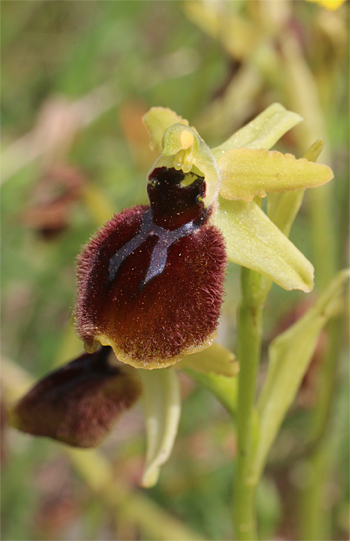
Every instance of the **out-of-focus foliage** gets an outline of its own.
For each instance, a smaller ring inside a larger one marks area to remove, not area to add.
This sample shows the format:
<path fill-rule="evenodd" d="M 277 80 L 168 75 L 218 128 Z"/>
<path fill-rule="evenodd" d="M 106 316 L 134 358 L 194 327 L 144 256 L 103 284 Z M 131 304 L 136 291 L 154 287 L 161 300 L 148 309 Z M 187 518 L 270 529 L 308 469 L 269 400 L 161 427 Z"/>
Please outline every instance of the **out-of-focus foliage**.
<path fill-rule="evenodd" d="M 186 2 L 146 1 L 82 2 L 6 1 L 2 3 L 2 220 L 3 358 L 22 366 L 34 379 L 79 353 L 81 346 L 69 327 L 75 287 L 74 260 L 81 247 L 101 222 L 127 206 L 147 202 L 145 177 L 157 154 L 150 151 L 141 116 L 153 105 L 169 107 L 196 126 L 212 147 L 276 100 L 305 118 L 305 122 L 284 137 L 278 149 L 301 156 L 315 139 L 322 136 L 326 141 L 326 154 L 320 157 L 335 170 L 334 185 L 326 190 L 332 228 L 323 231 L 323 200 L 308 196 L 291 231 L 291 239 L 316 266 L 316 288 L 324 288 L 331 249 L 335 268 L 344 267 L 348 215 L 348 152 L 347 5 L 330 12 L 316 3 L 284 1 Z M 150 539 L 162 536 L 106 500 L 77 473 L 76 466 L 60 445 L 3 428 L 2 531 L 3 540 L 68 539 Z M 156 487 L 147 492 L 150 499 L 198 533 L 201 538 L 232 539 L 230 501 L 235 443 L 230 419 L 209 392 L 182 377 L 183 412 L 175 450 Z M 303 443 L 309 440 L 309 426 L 320 370 L 320 353 L 328 344 L 324 335 L 271 454 L 267 474 L 259 488 L 257 503 L 262 537 L 295 539 L 296 525 L 295 502 L 306 481 Z M 340 359 L 330 441 L 330 473 L 324 497 L 330 539 L 348 538 L 347 510 L 350 494 L 348 479 L 348 380 L 344 334 L 340 333 Z M 144 427 L 141 411 L 137 407 L 125 417 L 100 451 L 108 460 L 116 486 L 120 482 L 136 492 L 141 477 Z M 265 345 L 306 310 L 304 294 L 288 293 L 274 285 L 265 313 Z M 219 342 L 235 350 L 236 309 L 239 296 L 239 268 L 229 264 L 225 298 Z"/>

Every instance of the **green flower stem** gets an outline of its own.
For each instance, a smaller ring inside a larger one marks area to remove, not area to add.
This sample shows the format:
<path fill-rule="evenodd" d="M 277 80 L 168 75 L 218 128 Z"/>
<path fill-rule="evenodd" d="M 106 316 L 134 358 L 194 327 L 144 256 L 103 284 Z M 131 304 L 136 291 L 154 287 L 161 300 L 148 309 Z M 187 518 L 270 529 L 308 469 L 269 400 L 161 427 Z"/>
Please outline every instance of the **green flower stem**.
<path fill-rule="evenodd" d="M 330 539 L 329 524 L 329 517 L 324 508 L 324 495 L 325 481 L 330 472 L 329 467 L 330 454 L 328 446 L 316 447 L 311 459 L 308 463 L 310 470 L 308 470 L 310 477 L 306 486 L 300 496 L 300 521 L 298 537 L 301 541 L 318 541 Z M 304 506 L 307 506 L 306 510 Z"/>
<path fill-rule="evenodd" d="M 238 377 L 237 428 L 237 460 L 234 496 L 234 520 L 237 540 L 257 540 L 254 505 L 256 485 L 250 481 L 250 468 L 257 435 L 257 414 L 255 408 L 256 382 L 260 356 L 262 329 L 262 318 L 263 306 L 266 296 L 261 293 L 261 285 L 262 275 L 242 267 L 241 276 L 242 299 L 239 309 L 237 354 L 240 365 L 240 371 Z"/>

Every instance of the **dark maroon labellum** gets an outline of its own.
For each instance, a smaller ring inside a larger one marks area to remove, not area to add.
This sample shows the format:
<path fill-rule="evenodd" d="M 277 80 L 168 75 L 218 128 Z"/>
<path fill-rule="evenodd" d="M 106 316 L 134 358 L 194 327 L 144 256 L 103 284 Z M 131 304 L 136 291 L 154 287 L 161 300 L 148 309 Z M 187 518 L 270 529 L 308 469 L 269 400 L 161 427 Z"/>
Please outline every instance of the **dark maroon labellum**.
<path fill-rule="evenodd" d="M 17 428 L 25 432 L 40 436 L 46 436 L 79 447 L 93 447 L 99 445 L 106 436 L 121 413 L 134 404 L 141 394 L 141 385 L 134 370 L 124 365 L 119 366 L 111 365 L 108 359 L 113 354 L 110 347 L 102 347 L 92 355 L 86 353 L 59 369 L 49 374 L 35 385 L 17 404 L 13 412 L 14 423 Z"/>
<path fill-rule="evenodd" d="M 202 201 L 205 189 L 205 184 L 202 177 L 197 177 L 196 181 L 187 187 L 181 187 L 180 183 L 185 177 L 184 173 L 173 169 L 163 167 L 154 170 L 149 177 L 151 181 L 148 190 L 151 203 L 151 208 L 144 214 L 140 231 L 110 259 L 109 272 L 110 281 L 115 278 L 122 262 L 150 237 L 155 236 L 158 240 L 153 249 L 150 264 L 147 272 L 139 287 L 144 287 L 149 280 L 162 273 L 166 265 L 168 249 L 176 241 L 196 231 L 206 217 L 207 212 Z M 160 222 L 163 226 L 158 225 Z"/>
<path fill-rule="evenodd" d="M 98 340 L 105 345 L 111 345 L 119 359 L 138 367 L 153 368 L 172 364 L 185 354 L 201 349 L 210 341 L 216 328 L 222 300 L 222 288 L 226 264 L 226 258 L 223 238 L 217 228 L 209 223 L 210 211 L 204 207 L 205 183 L 204 178 L 192 174 L 186 175 L 181 171 L 162 167 L 154 170 L 149 177 L 148 193 L 151 207 L 138 206 L 124 211 L 110 220 L 86 246 L 78 261 L 78 292 L 76 312 L 77 330 L 89 350 L 93 351 Z"/>

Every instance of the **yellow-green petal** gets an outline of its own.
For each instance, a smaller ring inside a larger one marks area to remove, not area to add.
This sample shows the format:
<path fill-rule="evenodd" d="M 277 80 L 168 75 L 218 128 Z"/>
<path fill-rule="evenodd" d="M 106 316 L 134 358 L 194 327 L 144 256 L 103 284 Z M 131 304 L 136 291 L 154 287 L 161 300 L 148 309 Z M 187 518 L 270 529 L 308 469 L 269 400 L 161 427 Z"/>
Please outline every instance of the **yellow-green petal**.
<path fill-rule="evenodd" d="M 313 266 L 304 256 L 271 221 L 255 202 L 246 203 L 241 201 L 228 201 L 220 198 L 219 209 L 215 217 L 215 223 L 225 236 L 228 259 L 233 262 L 261 273 L 265 275 L 282 287 L 287 290 L 298 289 L 308 292 L 313 288 Z"/>
<path fill-rule="evenodd" d="M 232 200 L 239 199 L 250 201 L 256 196 L 264 197 L 268 191 L 276 192 L 301 189 L 319 186 L 327 182 L 333 178 L 333 172 L 328 166 L 311 162 L 304 158 L 296 159 L 292 154 L 283 154 L 277 151 L 269 151 L 265 149 L 256 149 L 242 148 L 229 150 L 219 159 L 218 164 L 221 173 L 222 181 L 220 193 L 224 198 Z"/>
<path fill-rule="evenodd" d="M 181 396 L 177 373 L 171 368 L 167 368 L 160 370 L 139 370 L 140 375 L 143 383 L 144 403 L 146 419 L 147 449 L 145 470 L 141 482 L 143 487 L 150 487 L 155 485 L 158 479 L 160 471 L 160 467 L 167 461 L 172 450 L 177 432 L 181 409 Z"/>
<path fill-rule="evenodd" d="M 194 354 L 186 355 L 182 360 L 177 363 L 176 368 L 180 369 L 189 368 L 201 373 L 222 375 L 228 377 L 233 377 L 238 375 L 238 363 L 235 359 L 235 355 L 230 351 L 219 344 L 215 343 L 206 349 Z"/>
<path fill-rule="evenodd" d="M 280 103 L 274 103 L 259 115 L 252 121 L 234 134 L 223 144 L 211 150 L 216 159 L 220 159 L 226 152 L 234 148 L 241 148 L 245 147 L 253 149 L 258 149 L 262 148 L 269 149 L 287 132 L 303 120 L 298 114 L 288 111 Z"/>
<path fill-rule="evenodd" d="M 304 192 L 306 190 L 300 189 L 302 190 L 287 191 L 278 193 L 270 192 L 268 195 L 267 215 L 278 228 L 287 236 L 289 235 L 291 227 L 302 203 Z M 311 145 L 306 152 L 303 157 L 312 162 L 316 162 L 324 146 L 324 141 L 321 137 Z"/>
<path fill-rule="evenodd" d="M 259 478 L 265 463 L 268 452 L 276 436 L 283 419 L 297 392 L 315 349 L 319 333 L 330 318 L 338 313 L 343 303 L 342 297 L 344 286 L 349 281 L 349 270 L 344 270 L 337 274 L 333 281 L 311 309 L 300 319 L 272 342 L 269 349 L 269 366 L 266 380 L 258 404 L 260 415 L 260 435 L 255 458 L 253 462 L 252 474 L 255 481 Z"/>
<path fill-rule="evenodd" d="M 166 130 L 173 124 L 180 123 L 188 126 L 188 121 L 175 113 L 175 112 L 168 108 L 158 107 L 152 107 L 143 117 L 143 122 L 150 136 L 150 149 L 161 152 L 163 148 L 163 137 Z"/>

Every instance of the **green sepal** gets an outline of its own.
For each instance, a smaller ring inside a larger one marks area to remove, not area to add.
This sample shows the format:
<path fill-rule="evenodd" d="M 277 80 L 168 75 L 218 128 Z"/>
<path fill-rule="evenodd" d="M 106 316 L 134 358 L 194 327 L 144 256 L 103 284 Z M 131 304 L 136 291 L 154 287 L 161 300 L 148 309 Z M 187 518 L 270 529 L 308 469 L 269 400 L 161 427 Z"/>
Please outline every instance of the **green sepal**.
<path fill-rule="evenodd" d="M 225 237 L 228 260 L 256 271 L 268 277 L 286 290 L 299 289 L 308 293 L 313 287 L 313 266 L 279 229 L 271 221 L 255 202 L 246 203 L 242 201 L 228 201 L 221 198 L 219 209 L 215 217 L 215 223 Z"/>

